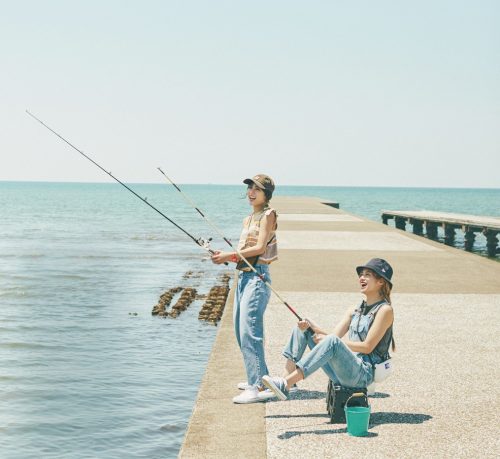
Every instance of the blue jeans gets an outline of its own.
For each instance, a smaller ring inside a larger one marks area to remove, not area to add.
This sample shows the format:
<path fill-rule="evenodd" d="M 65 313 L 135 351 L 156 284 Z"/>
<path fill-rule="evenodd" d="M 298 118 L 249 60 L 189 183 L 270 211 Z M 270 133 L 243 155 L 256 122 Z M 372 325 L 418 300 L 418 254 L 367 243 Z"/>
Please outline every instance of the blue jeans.
<path fill-rule="evenodd" d="M 243 356 L 247 377 L 248 384 L 255 386 L 262 386 L 262 376 L 269 374 L 265 360 L 263 336 L 264 331 L 263 318 L 270 296 L 271 291 L 259 277 L 253 272 L 240 271 L 235 297 L 233 313 L 233 319 L 236 338 Z M 256 264 L 255 268 L 262 276 L 270 283 L 269 266 Z"/>
<path fill-rule="evenodd" d="M 311 332 L 307 329 L 304 333 L 297 327 L 295 327 L 289 341 L 282 354 L 288 359 L 292 360 L 302 372 L 305 378 L 320 368 L 322 368 L 327 375 L 334 383 L 339 384 L 345 387 L 356 388 L 367 387 L 373 380 L 373 371 L 370 363 L 365 361 L 360 357 L 349 349 L 336 335 L 329 335 L 323 338 L 321 342 L 316 345 L 313 340 Z M 312 350 L 307 356 L 303 357 L 305 351 L 307 346 Z"/>

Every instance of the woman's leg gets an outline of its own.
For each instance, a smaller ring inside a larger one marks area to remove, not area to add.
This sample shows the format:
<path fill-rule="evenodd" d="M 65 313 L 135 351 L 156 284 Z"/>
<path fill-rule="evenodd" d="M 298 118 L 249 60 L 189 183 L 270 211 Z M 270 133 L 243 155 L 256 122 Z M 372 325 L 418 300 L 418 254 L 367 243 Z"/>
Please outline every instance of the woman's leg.
<path fill-rule="evenodd" d="M 244 279 L 241 272 L 238 275 L 238 279 L 235 294 L 233 306 L 233 323 L 235 335 L 238 345 L 241 349 L 240 324 L 240 307 L 242 288 L 243 290 Z"/>
<path fill-rule="evenodd" d="M 285 365 L 285 376 L 293 372 L 296 368 L 295 363 L 301 359 L 308 345 L 311 350 L 315 345 L 315 344 L 312 338 L 312 334 L 310 330 L 301 331 L 297 325 L 292 331 L 289 341 L 283 350 L 282 355 L 287 359 Z"/>
<path fill-rule="evenodd" d="M 340 384 L 347 387 L 365 387 L 371 383 L 373 377 L 371 367 L 355 354 L 335 335 L 328 335 L 305 357 L 300 360 L 297 364 L 298 371 L 291 374 L 287 379 L 287 385 L 290 386 L 299 380 L 307 377 L 321 367 L 325 368 L 330 368 L 333 373 Z"/>
<path fill-rule="evenodd" d="M 287 359 L 285 365 L 284 378 L 296 370 L 296 362 L 302 359 L 302 358 L 307 346 L 312 350 L 316 345 L 313 339 L 313 333 L 309 330 L 305 330 L 303 333 L 297 325 L 293 330 L 288 343 L 281 354 Z M 322 368 L 329 378 L 336 383 L 338 383 L 338 378 L 330 364 L 326 363 Z"/>
<path fill-rule="evenodd" d="M 258 276 L 252 273 L 248 275 L 248 279 L 242 292 L 240 304 L 240 319 L 239 323 L 240 331 L 241 345 L 247 376 L 248 384 L 255 386 L 262 387 L 262 376 L 269 374 L 265 360 L 263 338 L 264 326 L 263 321 L 264 315 L 270 295 L 270 290 Z"/>

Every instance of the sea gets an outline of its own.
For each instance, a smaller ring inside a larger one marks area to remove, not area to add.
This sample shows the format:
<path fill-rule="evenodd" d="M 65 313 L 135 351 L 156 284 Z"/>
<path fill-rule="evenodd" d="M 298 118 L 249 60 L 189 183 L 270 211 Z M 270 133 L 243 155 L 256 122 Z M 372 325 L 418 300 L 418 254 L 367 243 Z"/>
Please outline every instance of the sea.
<path fill-rule="evenodd" d="M 218 327 L 198 320 L 202 300 L 198 300 L 176 319 L 152 316 L 151 311 L 163 292 L 177 286 L 190 286 L 205 294 L 229 268 L 213 265 L 207 258 L 207 254 L 184 233 L 117 183 L 74 183 L 0 182 L 0 455 L 1 459 L 78 458 L 174 458 L 178 455 Z M 494 216 L 500 216 L 500 189 L 321 187 L 281 186 L 277 195 L 314 196 L 339 203 L 342 210 L 381 222 L 381 210 L 430 210 Z M 250 209 L 245 198 L 245 185 L 181 185 L 181 189 L 232 241 L 238 241 L 241 222 Z M 224 242 L 183 199 L 175 189 L 167 184 L 132 184 L 134 191 L 195 237 L 212 238 L 212 249 L 225 249 Z M 478 236 L 475 253 L 485 257 L 485 238 Z M 463 238 L 458 234 L 457 246 L 463 246 Z M 188 270 L 196 275 L 186 278 Z"/>

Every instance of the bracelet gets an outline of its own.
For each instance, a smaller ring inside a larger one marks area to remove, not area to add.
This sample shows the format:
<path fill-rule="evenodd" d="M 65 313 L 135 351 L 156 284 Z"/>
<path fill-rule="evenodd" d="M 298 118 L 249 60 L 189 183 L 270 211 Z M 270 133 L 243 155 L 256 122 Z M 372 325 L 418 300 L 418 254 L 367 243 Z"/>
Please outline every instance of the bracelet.
<path fill-rule="evenodd" d="M 231 262 L 238 263 L 239 259 L 237 255 L 238 254 L 233 254 L 230 259 Z"/>

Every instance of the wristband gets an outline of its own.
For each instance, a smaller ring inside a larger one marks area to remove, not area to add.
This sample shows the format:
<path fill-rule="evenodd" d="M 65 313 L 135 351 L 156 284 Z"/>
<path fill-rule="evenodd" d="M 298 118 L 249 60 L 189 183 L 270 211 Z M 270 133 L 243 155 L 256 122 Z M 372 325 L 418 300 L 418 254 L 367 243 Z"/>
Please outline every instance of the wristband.
<path fill-rule="evenodd" d="M 238 263 L 239 260 L 237 254 L 233 254 L 230 259 L 231 262 Z"/>

